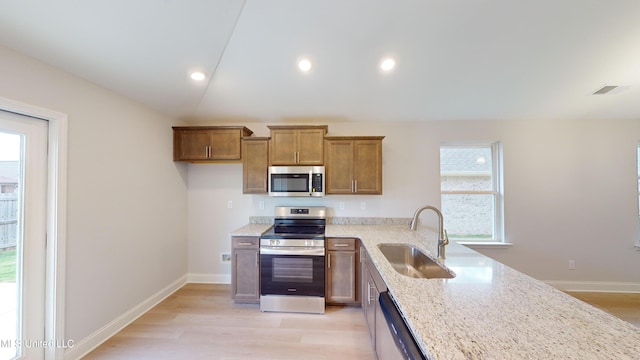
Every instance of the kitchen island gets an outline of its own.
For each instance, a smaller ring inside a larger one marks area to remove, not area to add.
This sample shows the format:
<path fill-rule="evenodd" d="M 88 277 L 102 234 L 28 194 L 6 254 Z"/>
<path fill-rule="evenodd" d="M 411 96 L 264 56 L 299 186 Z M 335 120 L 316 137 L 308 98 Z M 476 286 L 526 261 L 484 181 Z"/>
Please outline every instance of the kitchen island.
<path fill-rule="evenodd" d="M 424 230 L 410 231 L 406 225 L 327 225 L 326 237 L 359 237 L 380 274 L 423 353 L 430 359 L 640 359 L 640 329 L 603 311 L 570 296 L 488 257 L 452 241 L 446 250 L 447 258 L 441 263 L 456 273 L 454 279 L 415 279 L 397 273 L 376 246 L 381 243 L 411 244 L 435 258 L 436 246 L 436 233 Z M 232 235 L 260 236 L 256 232 L 266 227 L 255 224 L 237 230 Z"/>

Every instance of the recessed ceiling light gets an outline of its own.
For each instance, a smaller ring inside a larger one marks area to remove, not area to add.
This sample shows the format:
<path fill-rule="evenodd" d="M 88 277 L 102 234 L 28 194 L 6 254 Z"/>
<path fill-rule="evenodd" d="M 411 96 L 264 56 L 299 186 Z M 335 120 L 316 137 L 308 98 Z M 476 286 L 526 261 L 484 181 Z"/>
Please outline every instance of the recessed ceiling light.
<path fill-rule="evenodd" d="M 391 70 L 395 67 L 395 60 L 391 58 L 384 58 L 381 62 L 380 64 L 380 68 L 384 71 L 388 71 L 387 72 Z"/>
<path fill-rule="evenodd" d="M 204 80 L 206 77 L 204 73 L 200 72 L 192 72 L 190 76 L 193 80 L 200 81 Z"/>
<path fill-rule="evenodd" d="M 311 61 L 307 58 L 302 58 L 298 60 L 298 67 L 301 71 L 306 72 L 310 71 L 312 67 L 312 65 Z"/>

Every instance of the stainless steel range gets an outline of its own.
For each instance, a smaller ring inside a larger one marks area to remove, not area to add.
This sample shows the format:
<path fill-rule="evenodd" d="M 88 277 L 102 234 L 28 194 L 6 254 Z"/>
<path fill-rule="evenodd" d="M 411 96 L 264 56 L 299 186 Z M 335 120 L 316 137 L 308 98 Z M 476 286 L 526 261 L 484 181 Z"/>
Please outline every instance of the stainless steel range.
<path fill-rule="evenodd" d="M 326 207 L 275 207 L 274 225 L 271 229 L 262 235 L 260 241 L 260 311 L 266 311 L 315 313 L 325 314 L 325 241 Z"/>

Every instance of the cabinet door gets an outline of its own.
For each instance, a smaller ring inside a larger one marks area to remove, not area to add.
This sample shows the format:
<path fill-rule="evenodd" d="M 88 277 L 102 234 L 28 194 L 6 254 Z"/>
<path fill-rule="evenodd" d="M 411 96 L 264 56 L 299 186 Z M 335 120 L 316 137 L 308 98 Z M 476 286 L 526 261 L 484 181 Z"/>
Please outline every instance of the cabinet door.
<path fill-rule="evenodd" d="M 209 151 L 208 148 L 210 141 L 210 132 L 207 130 L 176 130 L 174 133 L 174 161 L 185 160 L 207 160 Z"/>
<path fill-rule="evenodd" d="M 215 160 L 241 160 L 241 139 L 242 135 L 240 129 L 222 129 L 220 130 L 210 131 L 210 159 Z"/>
<path fill-rule="evenodd" d="M 231 296 L 235 303 L 259 303 L 259 237 L 232 237 L 232 262 Z"/>
<path fill-rule="evenodd" d="M 366 280 L 364 281 L 366 285 L 366 293 L 363 294 L 363 298 L 365 318 L 368 328 L 372 344 L 374 349 L 376 348 L 376 309 L 378 298 L 378 291 L 375 285 L 375 283 L 371 275 L 368 270 L 364 270 L 363 273 L 366 273 Z"/>
<path fill-rule="evenodd" d="M 252 249 L 234 249 L 232 256 L 232 260 L 234 263 L 232 269 L 232 297 L 235 302 L 243 302 L 254 303 L 259 302 L 259 251 Z"/>
<path fill-rule="evenodd" d="M 354 304 L 357 300 L 356 259 L 357 251 L 328 251 L 327 256 L 327 290 L 326 299 L 327 303 L 342 304 Z"/>
<path fill-rule="evenodd" d="M 243 194 L 264 194 L 268 193 L 267 183 L 268 173 L 268 154 L 269 142 L 268 138 L 253 140 L 243 140 Z"/>
<path fill-rule="evenodd" d="M 354 187 L 357 194 L 382 194 L 382 142 L 378 140 L 355 140 L 353 148 L 354 152 L 353 161 L 353 177 L 355 182 Z"/>
<path fill-rule="evenodd" d="M 324 165 L 324 153 L 323 153 L 325 129 L 302 129 L 297 131 L 297 165 Z"/>
<path fill-rule="evenodd" d="M 296 131 L 293 129 L 281 129 L 275 130 L 271 129 L 270 154 L 270 165 L 295 165 L 297 160 L 296 137 Z"/>
<path fill-rule="evenodd" d="M 326 194 L 351 194 L 353 191 L 353 180 L 352 176 L 353 166 L 353 142 L 349 140 L 331 140 L 326 142 L 327 163 L 325 168 L 326 182 Z"/>

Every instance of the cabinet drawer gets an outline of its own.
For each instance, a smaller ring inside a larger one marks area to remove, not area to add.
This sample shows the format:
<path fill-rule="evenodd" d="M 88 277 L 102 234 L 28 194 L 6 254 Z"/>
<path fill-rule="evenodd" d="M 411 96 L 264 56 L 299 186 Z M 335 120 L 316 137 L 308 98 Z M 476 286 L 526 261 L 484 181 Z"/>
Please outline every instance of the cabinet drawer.
<path fill-rule="evenodd" d="M 258 249 L 259 247 L 259 237 L 232 237 L 232 248 L 235 249 Z"/>
<path fill-rule="evenodd" d="M 333 250 L 338 251 L 342 250 L 347 251 L 352 251 L 356 249 L 356 239 L 352 238 L 327 238 L 327 250 Z"/>

